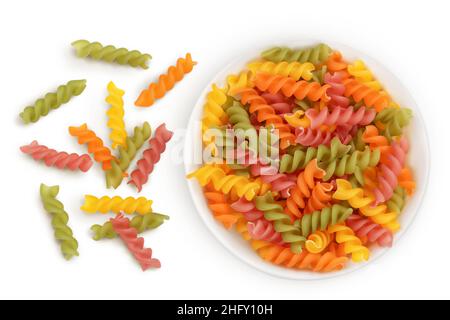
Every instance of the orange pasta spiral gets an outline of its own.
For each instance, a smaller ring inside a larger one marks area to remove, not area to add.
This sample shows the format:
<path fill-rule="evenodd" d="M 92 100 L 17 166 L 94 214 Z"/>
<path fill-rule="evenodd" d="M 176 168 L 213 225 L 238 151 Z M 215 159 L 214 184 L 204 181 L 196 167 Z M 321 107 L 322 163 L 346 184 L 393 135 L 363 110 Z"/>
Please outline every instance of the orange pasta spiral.
<path fill-rule="evenodd" d="M 156 99 L 162 98 L 167 92 L 173 88 L 175 84 L 183 79 L 185 74 L 189 73 L 193 68 L 196 62 L 192 61 L 191 53 L 188 53 L 185 58 L 179 58 L 177 61 L 176 66 L 170 66 L 165 74 L 160 75 L 158 81 L 150 84 L 148 88 L 142 91 L 140 95 L 137 99 L 135 103 L 136 106 L 145 107 L 152 106 Z"/>
<path fill-rule="evenodd" d="M 272 94 L 275 94 L 281 91 L 286 97 L 296 96 L 294 97 L 300 100 L 307 98 L 312 101 L 324 100 L 328 102 L 329 98 L 326 92 L 331 86 L 327 84 L 321 86 L 318 82 L 296 81 L 293 78 L 276 75 L 272 75 L 265 73 L 257 73 L 255 80 L 255 84 L 259 90 L 266 91 Z"/>
<path fill-rule="evenodd" d="M 220 221 L 224 225 L 226 229 L 231 229 L 236 223 L 239 219 L 241 215 L 232 209 L 229 204 L 225 195 L 220 192 L 215 191 L 212 186 L 206 186 L 205 189 L 204 194 L 207 200 L 209 209 L 211 210 L 216 220 Z"/>
<path fill-rule="evenodd" d="M 69 131 L 70 135 L 78 138 L 78 144 L 87 144 L 88 151 L 94 155 L 94 159 L 98 162 L 102 163 L 102 168 L 106 171 L 112 168 L 111 161 L 116 159 L 112 155 L 110 149 L 103 145 L 103 141 L 96 135 L 94 131 L 88 129 L 87 124 L 83 124 L 82 126 L 76 127 L 73 126 L 69 127 Z"/>
<path fill-rule="evenodd" d="M 343 81 L 346 89 L 345 92 L 345 97 L 352 97 L 357 102 L 363 101 L 367 107 L 374 107 L 378 113 L 379 112 L 389 106 L 389 98 L 385 92 L 379 92 L 371 88 L 355 79 L 347 79 Z"/>
<path fill-rule="evenodd" d="M 305 168 L 305 170 L 298 175 L 296 184 L 290 191 L 290 195 L 286 201 L 286 211 L 291 215 L 299 218 L 303 215 L 300 209 L 306 208 L 304 212 L 309 213 L 315 210 L 322 209 L 331 198 L 331 196 L 328 192 L 332 190 L 332 185 L 327 183 L 322 183 L 320 182 L 316 185 L 315 179 L 322 179 L 326 172 L 317 166 L 317 158 L 309 162 Z M 311 195 L 315 192 L 314 196 Z"/>
<path fill-rule="evenodd" d="M 342 71 L 342 72 L 346 73 L 346 70 L 348 66 L 348 64 L 343 61 L 342 60 L 342 56 L 340 52 L 336 51 L 329 56 L 329 57 L 326 63 L 327 65 L 327 69 L 332 72 Z M 347 76 L 343 78 L 347 78 L 349 76 Z"/>
<path fill-rule="evenodd" d="M 381 154 L 383 160 L 390 151 L 390 146 L 388 141 L 386 137 L 379 134 L 379 132 L 376 126 L 372 125 L 368 125 L 363 133 L 362 138 L 363 142 L 368 143 L 370 148 L 370 149 L 374 150 L 375 149 L 379 149 Z"/>
<path fill-rule="evenodd" d="M 410 168 L 406 167 L 404 168 L 403 168 L 398 176 L 398 181 L 399 185 L 405 189 L 408 194 L 408 195 L 412 195 L 414 193 L 416 186 L 416 184 L 413 178 L 412 172 Z"/>
<path fill-rule="evenodd" d="M 316 272 L 328 272 L 340 270 L 345 266 L 349 259 L 344 255 L 342 255 L 342 250 L 339 245 L 334 244 L 330 245 L 329 249 L 330 250 L 323 254 L 317 253 L 310 253 L 305 250 L 299 254 L 295 254 L 288 248 L 282 246 L 261 241 L 253 241 L 252 246 L 263 259 L 274 264 L 290 268 L 305 270 L 310 270 Z"/>
<path fill-rule="evenodd" d="M 249 112 L 257 114 L 257 122 L 264 122 L 268 125 L 271 125 L 274 129 L 278 130 L 278 133 L 280 141 L 280 147 L 283 149 L 287 148 L 289 145 L 293 145 L 295 141 L 295 135 L 291 131 L 288 124 L 286 124 L 281 116 L 277 115 L 273 107 L 269 105 L 265 99 L 261 96 L 258 93 L 255 89 L 251 88 L 239 88 L 241 89 L 234 90 L 233 93 L 241 96 L 240 101 L 244 104 L 250 104 Z"/>

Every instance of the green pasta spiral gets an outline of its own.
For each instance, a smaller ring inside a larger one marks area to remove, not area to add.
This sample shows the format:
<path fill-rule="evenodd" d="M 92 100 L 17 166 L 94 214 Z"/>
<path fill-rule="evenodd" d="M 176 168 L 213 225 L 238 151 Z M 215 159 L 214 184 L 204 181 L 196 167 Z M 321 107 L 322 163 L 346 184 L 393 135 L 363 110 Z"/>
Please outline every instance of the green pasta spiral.
<path fill-rule="evenodd" d="M 290 216 L 285 213 L 282 206 L 274 201 L 272 193 L 268 191 L 265 195 L 256 197 L 255 204 L 256 208 L 264 212 L 264 216 L 268 221 L 272 221 L 274 226 L 275 231 L 279 232 L 281 234 L 283 241 L 291 245 L 291 251 L 294 253 L 301 253 L 305 242 L 306 238 L 302 235 L 299 227 L 292 224 L 291 221 Z"/>
<path fill-rule="evenodd" d="M 295 112 L 299 110 L 304 111 L 305 111 L 311 108 L 311 102 L 306 98 L 302 100 L 297 100 L 296 98 L 295 102 L 296 106 L 294 107 L 293 112 Z"/>
<path fill-rule="evenodd" d="M 118 147 L 119 152 L 118 163 L 114 161 L 111 162 L 112 166 L 110 170 L 106 171 L 106 182 L 107 188 L 111 187 L 116 188 L 120 185 L 123 179 L 123 172 L 125 172 L 136 155 L 137 151 L 141 148 L 144 143 L 151 135 L 151 128 L 148 122 L 144 122 L 141 127 L 137 126 L 134 129 L 134 135 L 131 137 L 127 137 L 126 142 L 126 149 L 121 146 Z"/>
<path fill-rule="evenodd" d="M 324 181 L 328 181 L 333 175 L 340 177 L 346 174 L 354 174 L 359 183 L 362 184 L 364 183 L 363 175 L 363 171 L 368 167 L 372 167 L 377 165 L 380 159 L 380 149 L 370 150 L 367 146 L 364 151 L 355 151 L 350 154 L 346 154 L 331 161 L 319 162 L 319 166 L 326 171 L 326 175 L 323 178 Z"/>
<path fill-rule="evenodd" d="M 233 170 L 233 174 L 239 176 L 243 176 L 249 178 L 250 178 L 250 167 L 245 165 L 235 164 L 228 164 L 228 167 Z"/>
<path fill-rule="evenodd" d="M 388 200 L 386 204 L 389 211 L 393 211 L 398 213 L 399 214 L 401 213 L 405 205 L 406 198 L 407 194 L 405 189 L 399 186 L 397 186 L 394 190 L 392 197 Z"/>
<path fill-rule="evenodd" d="M 290 48 L 284 47 L 274 47 L 262 52 L 261 55 L 264 58 L 270 61 L 277 62 L 285 61 L 292 62 L 296 61 L 301 63 L 310 62 L 317 65 L 322 63 L 326 61 L 332 51 L 330 47 L 325 44 L 320 44 L 309 48 L 294 50 Z"/>
<path fill-rule="evenodd" d="M 350 143 L 351 146 L 353 151 L 359 150 L 360 151 L 364 151 L 367 145 L 363 140 L 363 136 L 364 128 L 363 128 L 358 129 L 358 130 Z"/>
<path fill-rule="evenodd" d="M 130 222 L 130 226 L 136 229 L 140 233 L 144 232 L 144 231 L 157 228 L 164 223 L 165 220 L 169 220 L 169 216 L 157 213 L 152 212 L 144 215 L 138 215 L 133 217 Z M 114 230 L 111 222 L 109 221 L 101 225 L 96 224 L 92 226 L 91 229 L 93 232 L 93 239 L 97 241 L 105 238 L 112 239 L 117 237 L 117 234 Z"/>
<path fill-rule="evenodd" d="M 229 119 L 229 121 L 233 126 L 234 129 L 251 130 L 255 130 L 252 124 L 251 124 L 248 112 L 245 109 L 239 102 L 235 101 L 234 101 L 232 105 L 226 109 L 226 113 Z"/>
<path fill-rule="evenodd" d="M 310 214 L 305 214 L 298 220 L 294 224 L 299 226 L 303 237 L 308 237 L 312 233 L 318 230 L 326 230 L 330 226 L 343 222 L 351 215 L 353 211 L 351 208 L 338 204 L 334 204 L 333 206 L 324 208 L 319 211 L 315 211 Z"/>
<path fill-rule="evenodd" d="M 148 64 L 151 59 L 152 58 L 150 54 L 142 53 L 136 49 L 131 51 L 125 48 L 117 48 L 113 45 L 109 45 L 105 46 L 98 42 L 90 42 L 86 40 L 77 40 L 72 43 L 72 46 L 75 48 L 77 56 L 83 58 L 90 57 L 96 60 L 102 60 L 108 62 L 112 62 L 117 63 L 123 65 L 129 65 L 133 67 L 140 67 L 144 69 L 148 69 Z"/>
<path fill-rule="evenodd" d="M 348 153 L 351 147 L 342 144 L 338 137 L 336 137 L 331 140 L 330 147 L 321 144 L 318 148 L 310 147 L 306 148 L 306 150 L 302 147 L 294 149 L 291 153 L 287 153 L 283 155 L 280 161 L 280 173 L 292 173 L 300 169 L 304 169 L 309 162 L 316 157 L 318 162 L 324 162 L 329 163 L 337 158 L 341 158 Z"/>
<path fill-rule="evenodd" d="M 324 79 L 325 75 L 327 72 L 327 66 L 325 65 L 320 68 L 320 69 L 312 71 L 312 81 L 320 83 L 322 86 L 324 83 Z"/>
<path fill-rule="evenodd" d="M 66 260 L 70 260 L 74 256 L 78 256 L 78 242 L 74 237 L 71 229 L 68 225 L 69 216 L 64 209 L 64 205 L 59 201 L 56 198 L 59 192 L 59 186 L 46 186 L 45 184 L 41 184 L 40 189 L 40 194 L 43 205 L 46 211 L 52 215 L 52 222 L 51 222 L 55 232 L 54 234 L 56 239 L 60 241 L 61 250 Z"/>
<path fill-rule="evenodd" d="M 86 80 L 72 80 L 63 85 L 61 85 L 58 87 L 56 92 L 47 93 L 44 97 L 37 100 L 35 102 L 32 106 L 27 106 L 20 114 L 21 119 L 25 124 L 34 123 L 38 121 L 42 117 L 48 115 L 49 111 L 59 108 L 63 104 L 67 103 L 72 97 L 80 95 L 84 90 L 86 86 Z"/>
<path fill-rule="evenodd" d="M 386 108 L 379 112 L 374 120 L 381 122 L 386 128 L 382 130 L 382 134 L 389 138 L 393 136 L 398 136 L 402 134 L 403 128 L 408 125 L 412 117 L 412 110 L 407 108 Z"/>

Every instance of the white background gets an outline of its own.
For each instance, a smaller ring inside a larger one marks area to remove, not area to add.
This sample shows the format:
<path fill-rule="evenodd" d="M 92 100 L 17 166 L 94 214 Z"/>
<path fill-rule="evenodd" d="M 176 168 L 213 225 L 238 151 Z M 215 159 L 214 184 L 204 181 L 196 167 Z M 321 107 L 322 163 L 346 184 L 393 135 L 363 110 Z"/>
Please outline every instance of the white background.
<path fill-rule="evenodd" d="M 193 298 L 304 299 L 329 298 L 450 298 L 448 231 L 450 220 L 447 203 L 450 177 L 448 168 L 449 90 L 448 35 L 443 31 L 450 29 L 449 9 L 446 1 L 201 1 L 77 1 L 68 3 L 44 0 L 4 2 L 0 6 L 0 24 L 1 44 L 0 63 L 2 107 L 1 125 L 3 144 L 0 160 L 2 171 L 1 197 L 2 211 L 0 238 L 0 298 L 143 298 L 148 299 Z M 184 181 L 183 165 L 169 160 L 180 150 L 182 135 L 180 129 L 185 128 L 192 107 L 209 79 L 238 54 L 267 39 L 305 37 L 342 42 L 369 54 L 397 75 L 411 92 L 424 116 L 431 144 L 431 174 L 429 187 L 422 207 L 413 225 L 388 254 L 358 272 L 328 280 L 305 282 L 280 279 L 256 271 L 235 258 L 215 240 L 198 217 Z M 126 91 L 126 122 L 129 130 L 146 119 L 154 127 L 164 121 L 177 132 L 168 154 L 158 165 L 142 194 L 154 200 L 154 210 L 171 215 L 171 220 L 157 230 L 146 233 L 145 240 L 162 262 L 162 269 L 143 272 L 117 239 L 95 242 L 90 239 L 89 225 L 106 220 L 107 216 L 87 215 L 79 210 L 84 194 L 135 195 L 133 189 L 124 184 L 117 191 L 105 190 L 103 174 L 96 164 L 88 174 L 62 172 L 34 162 L 20 153 L 18 147 L 34 139 L 60 150 L 86 152 L 67 132 L 67 126 L 86 123 L 107 141 L 106 114 L 106 83 L 111 80 Z M 79 242 L 80 256 L 68 262 L 64 260 L 54 239 L 49 216 L 43 211 L 39 198 L 40 182 L 61 185 L 60 198 L 71 216 L 70 224 Z M 74 58 L 70 42 L 80 38 L 150 52 L 154 58 L 146 71 Z M 136 109 L 132 102 L 142 88 L 188 50 L 199 64 L 170 94 L 149 109 Z M 17 116 L 22 109 L 44 93 L 69 80 L 86 77 L 88 85 L 84 93 L 37 123 L 27 126 L 21 124 Z"/>

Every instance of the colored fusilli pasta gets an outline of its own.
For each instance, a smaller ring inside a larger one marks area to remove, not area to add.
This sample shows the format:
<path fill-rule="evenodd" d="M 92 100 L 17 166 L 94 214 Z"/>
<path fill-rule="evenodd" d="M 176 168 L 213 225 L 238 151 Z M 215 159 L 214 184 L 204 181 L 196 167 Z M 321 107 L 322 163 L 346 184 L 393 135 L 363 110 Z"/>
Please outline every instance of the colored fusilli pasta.
<path fill-rule="evenodd" d="M 133 67 L 139 67 L 144 69 L 148 69 L 148 64 L 152 57 L 150 54 L 142 53 L 137 50 L 129 50 L 125 48 L 117 48 L 112 45 L 107 45 L 105 46 L 98 42 L 90 42 L 86 40 L 78 40 L 71 43 L 78 57 L 83 58 L 89 57 L 95 60 L 99 60 L 116 63 L 123 65 L 129 65 Z"/>
<path fill-rule="evenodd" d="M 47 93 L 44 97 L 39 99 L 35 101 L 33 105 L 25 108 L 20 115 L 22 120 L 25 124 L 37 122 L 42 116 L 47 116 L 50 111 L 57 109 L 63 104 L 67 103 L 72 97 L 80 95 L 84 90 L 86 86 L 86 80 L 72 80 L 63 85 L 61 85 L 58 87 L 56 92 Z"/>
<path fill-rule="evenodd" d="M 225 77 L 223 89 L 215 84 L 207 95 L 202 118 L 203 164 L 186 177 L 196 179 L 202 188 L 207 205 L 215 219 L 228 229 L 237 231 L 263 260 L 282 267 L 319 272 L 341 271 L 349 261 L 360 262 L 369 259 L 371 247 L 391 247 L 400 224 L 398 218 L 416 187 L 412 171 L 407 162 L 408 145 L 406 137 L 412 116 L 411 110 L 399 106 L 361 60 L 349 61 L 341 53 L 324 44 L 310 47 L 295 49 L 284 47 L 274 47 L 262 52 L 261 56 L 248 62 L 245 67 Z"/>

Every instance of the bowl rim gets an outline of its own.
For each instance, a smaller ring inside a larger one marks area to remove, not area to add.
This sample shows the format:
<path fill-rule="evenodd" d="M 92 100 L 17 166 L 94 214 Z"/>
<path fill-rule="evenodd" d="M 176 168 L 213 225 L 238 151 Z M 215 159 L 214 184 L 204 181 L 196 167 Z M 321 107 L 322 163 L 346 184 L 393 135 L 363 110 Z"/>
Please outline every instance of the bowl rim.
<path fill-rule="evenodd" d="M 259 271 L 269 275 L 292 280 L 319 280 L 332 278 L 349 274 L 364 267 L 377 260 L 389 251 L 393 252 L 394 248 L 378 248 L 368 261 L 356 264 L 351 263 L 353 267 L 348 266 L 342 270 L 326 273 L 320 273 L 303 270 L 294 270 L 269 263 L 257 256 L 259 263 L 247 258 L 245 253 L 235 251 L 229 241 L 218 232 L 214 232 L 214 229 L 223 228 L 212 216 L 211 211 L 207 208 L 208 215 L 204 214 L 202 206 L 207 202 L 203 196 L 198 196 L 198 183 L 193 179 L 185 179 L 197 212 L 203 222 L 219 243 L 233 255 L 243 262 Z M 352 52 L 356 55 L 356 59 L 361 59 L 368 65 L 373 65 L 400 86 L 410 101 L 408 105 L 414 112 L 414 121 L 421 130 L 425 144 L 424 165 L 424 176 L 422 187 L 412 196 L 418 198 L 416 206 L 407 211 L 411 216 L 408 223 L 395 235 L 395 244 L 397 244 L 413 223 L 423 203 L 428 185 L 430 174 L 430 145 L 428 133 L 423 117 L 414 97 L 397 76 L 379 62 L 360 50 L 331 40 L 320 41 L 312 38 L 300 37 L 294 40 L 283 39 L 281 46 L 287 46 L 291 48 L 303 47 L 326 42 L 331 47 L 343 51 Z M 203 89 L 193 108 L 189 119 L 184 146 L 184 167 L 186 175 L 199 166 L 191 164 L 188 152 L 197 141 L 195 137 L 195 122 L 200 120 L 206 95 L 210 90 L 212 84 L 223 84 L 226 77 L 236 65 L 245 65 L 250 59 L 254 59 L 265 49 L 276 46 L 271 42 L 264 40 L 259 48 L 242 50 L 239 54 L 216 73 Z M 235 232 L 225 230 L 239 237 L 241 236 Z"/>

